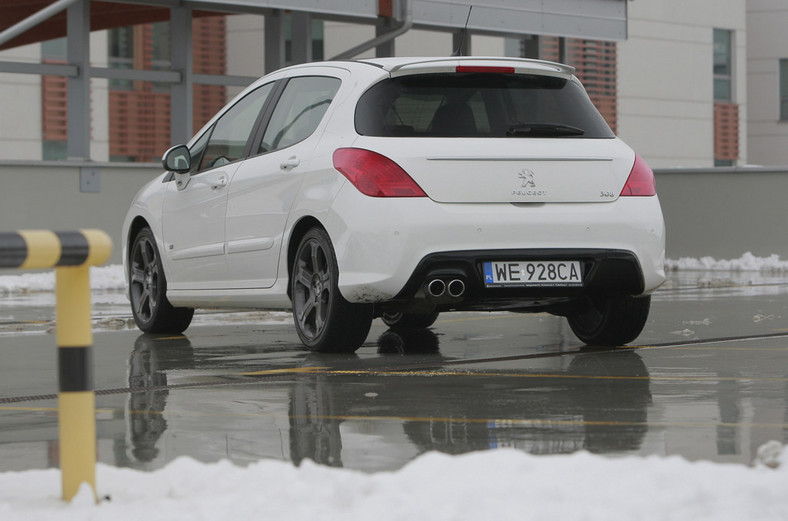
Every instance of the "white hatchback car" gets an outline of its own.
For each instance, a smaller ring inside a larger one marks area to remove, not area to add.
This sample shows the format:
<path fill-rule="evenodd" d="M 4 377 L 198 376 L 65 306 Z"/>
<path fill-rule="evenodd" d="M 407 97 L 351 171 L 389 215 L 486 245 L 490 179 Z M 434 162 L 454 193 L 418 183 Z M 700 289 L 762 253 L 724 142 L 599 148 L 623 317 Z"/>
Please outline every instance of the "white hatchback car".
<path fill-rule="evenodd" d="M 395 58 L 313 63 L 285 68 L 261 78 L 229 103 L 186 145 L 173 146 L 162 158 L 166 172 L 143 188 L 134 200 L 123 226 L 124 259 L 134 319 L 145 332 L 176 333 L 188 328 L 195 308 L 292 309 L 297 333 L 308 349 L 323 352 L 353 352 L 364 342 L 373 318 L 380 316 L 391 329 L 429 328 L 441 312 L 460 310 L 507 310 L 517 312 L 548 312 L 566 317 L 577 338 L 591 345 L 619 345 L 636 339 L 647 321 L 651 294 L 664 280 L 664 224 L 651 168 L 611 131 L 568 66 L 550 62 L 504 58 L 453 57 L 449 58 Z"/>

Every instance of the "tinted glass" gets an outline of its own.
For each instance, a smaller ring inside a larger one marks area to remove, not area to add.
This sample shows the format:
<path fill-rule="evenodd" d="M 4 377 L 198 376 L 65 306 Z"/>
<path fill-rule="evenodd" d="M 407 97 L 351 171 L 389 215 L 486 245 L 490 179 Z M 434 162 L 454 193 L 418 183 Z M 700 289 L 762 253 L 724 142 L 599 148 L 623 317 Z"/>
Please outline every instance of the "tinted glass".
<path fill-rule="evenodd" d="M 780 62 L 779 74 L 780 90 L 780 120 L 788 120 L 788 59 L 781 59 Z"/>
<path fill-rule="evenodd" d="M 200 163 L 199 170 L 203 170 L 223 165 L 242 158 L 245 147 L 260 112 L 273 87 L 273 83 L 263 86 L 250 93 L 240 100 L 231 108 L 215 123 Z M 193 148 L 192 154 L 196 155 L 203 139 L 201 138 Z"/>
<path fill-rule="evenodd" d="M 290 79 L 275 108 L 258 151 L 260 153 L 284 148 L 304 140 L 314 132 L 322 119 L 341 83 L 339 79 L 327 77 L 299 77 Z"/>
<path fill-rule="evenodd" d="M 356 131 L 362 135 L 397 137 L 505 137 L 509 136 L 603 138 L 615 136 L 580 86 L 566 79 L 537 75 L 458 73 L 408 76 L 386 80 L 375 85 L 362 96 L 357 106 L 355 117 Z"/>

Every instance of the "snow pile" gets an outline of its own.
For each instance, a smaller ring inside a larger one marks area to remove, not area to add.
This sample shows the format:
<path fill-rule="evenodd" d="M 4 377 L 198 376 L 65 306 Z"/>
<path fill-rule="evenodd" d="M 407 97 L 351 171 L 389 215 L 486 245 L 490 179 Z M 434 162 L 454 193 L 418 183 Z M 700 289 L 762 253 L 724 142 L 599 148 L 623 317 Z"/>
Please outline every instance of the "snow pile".
<path fill-rule="evenodd" d="M 54 292 L 55 286 L 55 277 L 54 270 L 37 273 L 24 273 L 0 276 L 0 295 L 7 294 L 19 294 L 49 292 Z M 110 265 L 99 267 L 90 267 L 91 290 L 96 291 L 104 291 L 123 290 L 126 286 L 122 265 Z"/>
<path fill-rule="evenodd" d="M 748 252 L 737 259 L 725 260 L 718 260 L 711 257 L 694 258 L 684 257 L 677 259 L 666 259 L 665 268 L 670 271 L 755 271 L 777 273 L 788 271 L 788 261 L 781 260 L 779 256 L 775 254 L 765 257 L 758 257 Z M 4 294 L 50 292 L 54 291 L 54 271 L 40 273 L 26 273 L 0 276 L 0 295 Z M 121 291 L 125 289 L 126 285 L 121 264 L 101 267 L 91 267 L 91 287 L 93 291 Z"/>
<path fill-rule="evenodd" d="M 779 256 L 775 254 L 765 257 L 756 257 L 751 252 L 747 252 L 738 259 L 726 260 L 717 260 L 711 257 L 703 257 L 699 259 L 684 257 L 677 260 L 670 259 L 666 259 L 665 266 L 667 270 L 674 271 L 690 270 L 699 271 L 756 271 L 776 273 L 788 271 L 788 261 L 780 260 Z"/>
<path fill-rule="evenodd" d="M 372 474 L 320 466 L 306 460 L 298 469 L 287 462 L 264 460 L 242 468 L 225 461 L 205 465 L 188 458 L 179 458 L 162 469 L 148 473 L 98 464 L 97 482 L 100 505 L 94 505 L 92 491 L 85 485 L 69 505 L 60 500 L 60 477 L 57 469 L 0 474 L 0 518 L 4 521 L 140 520 L 286 519 L 290 521 L 322 519 L 352 521 L 420 519 L 443 520 L 515 519 L 608 520 L 612 519 L 740 521 L 744 519 L 771 520 L 788 519 L 788 451 L 783 450 L 778 469 L 686 461 L 680 458 L 638 457 L 607 458 L 582 452 L 567 456 L 534 456 L 510 448 L 455 456 L 432 452 L 424 454 L 398 471 Z"/>

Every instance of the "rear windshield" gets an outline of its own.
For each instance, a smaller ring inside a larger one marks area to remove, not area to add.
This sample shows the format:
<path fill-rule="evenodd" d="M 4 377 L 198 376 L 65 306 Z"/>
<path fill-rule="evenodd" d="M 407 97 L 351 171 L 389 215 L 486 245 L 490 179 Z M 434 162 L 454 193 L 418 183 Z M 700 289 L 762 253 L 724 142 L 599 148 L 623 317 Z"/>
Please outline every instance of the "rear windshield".
<path fill-rule="evenodd" d="M 566 79 L 540 75 L 516 74 L 455 73 L 404 76 L 385 80 L 375 85 L 363 94 L 357 105 L 355 116 L 356 131 L 361 135 L 388 137 L 545 137 L 612 138 L 613 134 L 580 85 Z"/>

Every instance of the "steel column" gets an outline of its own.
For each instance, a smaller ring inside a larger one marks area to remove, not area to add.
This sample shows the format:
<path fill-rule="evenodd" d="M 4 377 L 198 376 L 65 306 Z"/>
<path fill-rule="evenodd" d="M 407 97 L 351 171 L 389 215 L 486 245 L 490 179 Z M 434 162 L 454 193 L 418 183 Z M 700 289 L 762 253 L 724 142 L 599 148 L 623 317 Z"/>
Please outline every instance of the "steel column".
<path fill-rule="evenodd" d="M 264 30 L 265 34 L 264 70 L 266 74 L 272 72 L 285 66 L 285 44 L 284 13 L 280 10 L 274 10 L 272 13 L 265 16 Z"/>
<path fill-rule="evenodd" d="M 312 48 L 313 41 L 312 30 L 312 14 L 301 11 L 294 11 L 292 14 L 291 39 L 292 45 L 292 63 L 296 64 L 301 63 L 305 63 L 313 61 Z"/>
<path fill-rule="evenodd" d="M 67 122 L 67 158 L 78 160 L 90 160 L 90 18 L 90 5 L 88 0 L 80 0 L 67 8 L 67 61 L 69 65 L 77 67 L 77 75 L 67 77 L 67 101 L 68 105 Z"/>
<path fill-rule="evenodd" d="M 171 109 L 170 134 L 171 144 L 177 144 L 186 143 L 193 134 L 193 81 L 192 38 L 192 9 L 187 7 L 172 7 L 170 13 L 171 37 L 171 64 L 173 71 L 180 73 L 180 81 L 171 85 Z"/>

